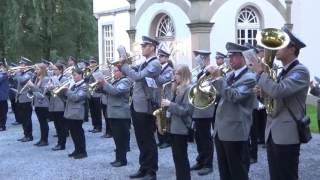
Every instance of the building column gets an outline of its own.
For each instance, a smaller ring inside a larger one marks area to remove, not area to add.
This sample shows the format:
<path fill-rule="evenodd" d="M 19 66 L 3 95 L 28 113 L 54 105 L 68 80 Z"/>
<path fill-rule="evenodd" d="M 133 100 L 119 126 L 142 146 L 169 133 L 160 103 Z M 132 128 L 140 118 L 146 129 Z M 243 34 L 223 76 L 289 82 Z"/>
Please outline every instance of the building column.
<path fill-rule="evenodd" d="M 134 50 L 133 49 L 133 44 L 135 41 L 136 30 L 135 28 L 136 24 L 135 19 L 135 13 L 136 9 L 135 6 L 136 0 L 127 0 L 130 4 L 129 14 L 130 16 L 130 28 L 127 32 L 129 36 L 130 42 L 130 51 Z"/>
<path fill-rule="evenodd" d="M 133 46 L 135 41 L 136 31 L 135 29 L 131 29 L 126 31 L 128 33 L 130 41 L 130 51 L 133 51 L 134 47 Z"/>
<path fill-rule="evenodd" d="M 291 21 L 291 16 L 292 4 L 292 0 L 287 0 L 285 1 L 286 7 L 286 14 L 285 25 L 288 29 L 292 30 L 293 26 L 292 22 Z"/>
<path fill-rule="evenodd" d="M 210 33 L 214 23 L 206 22 L 198 22 L 194 23 L 191 23 L 187 24 L 191 32 L 191 46 L 192 50 L 202 49 L 211 51 L 210 50 Z M 192 64 L 194 67 L 195 63 L 194 60 L 192 60 Z"/>

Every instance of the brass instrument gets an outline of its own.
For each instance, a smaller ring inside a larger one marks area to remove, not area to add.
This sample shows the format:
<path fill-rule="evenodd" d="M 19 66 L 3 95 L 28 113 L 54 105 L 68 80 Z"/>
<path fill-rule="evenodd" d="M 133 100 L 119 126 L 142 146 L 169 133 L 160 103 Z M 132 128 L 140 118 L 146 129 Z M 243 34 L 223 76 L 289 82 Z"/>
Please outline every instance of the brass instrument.
<path fill-rule="evenodd" d="M 68 79 L 70 80 L 65 81 L 58 86 L 54 88 L 51 92 L 54 97 L 58 96 L 62 90 L 68 88 L 70 84 L 72 81 L 72 79 Z"/>
<path fill-rule="evenodd" d="M 128 54 L 124 46 L 120 45 L 119 47 L 118 45 L 117 51 L 119 55 L 119 59 L 117 60 L 115 60 L 111 62 L 109 62 L 110 64 L 115 66 L 116 65 L 120 64 L 121 63 L 126 63 L 131 64 L 136 61 L 135 60 L 134 57 L 138 56 L 140 55 L 136 55 L 130 56 L 129 52 Z"/>
<path fill-rule="evenodd" d="M 27 97 L 31 99 L 33 98 L 33 93 L 29 91 L 31 90 L 31 89 L 29 85 L 29 82 L 31 82 L 31 80 L 28 80 L 26 84 L 22 87 L 18 93 L 19 94 L 24 94 L 22 93 L 27 92 Z"/>
<path fill-rule="evenodd" d="M 211 76 L 209 73 L 204 73 L 199 79 L 196 84 L 192 86 L 188 95 L 189 102 L 195 107 L 199 109 L 204 109 L 210 106 L 215 102 L 216 98 L 217 92 L 213 85 L 212 85 L 210 80 Z"/>
<path fill-rule="evenodd" d="M 227 73 L 231 71 L 231 67 L 229 66 L 225 63 L 223 64 L 219 67 L 220 73 L 221 71 L 221 76 L 225 77 Z"/>
<path fill-rule="evenodd" d="M 87 86 L 89 86 L 88 89 L 89 87 L 89 92 L 92 92 L 96 90 L 99 83 L 100 82 L 96 80 L 96 81 L 91 83 Z M 104 77 L 105 81 L 108 81 L 112 79 L 112 77 L 110 76 L 106 76 Z"/>
<path fill-rule="evenodd" d="M 35 69 L 35 65 L 31 65 L 33 66 L 23 66 L 25 67 L 20 66 L 16 67 L 8 68 L 7 72 L 11 74 L 14 73 L 18 72 L 16 71 L 21 71 L 26 72 L 30 70 Z"/>
<path fill-rule="evenodd" d="M 257 43 L 261 46 L 265 48 L 264 53 L 265 53 L 264 58 L 265 71 L 275 82 L 277 78 L 277 69 L 274 68 L 274 61 L 276 53 L 276 51 L 285 47 L 289 44 L 290 40 L 290 39 L 287 33 L 282 30 L 274 28 L 267 28 L 262 30 L 258 33 L 256 37 Z M 271 114 L 273 111 L 274 106 L 273 99 L 265 94 L 262 94 L 264 100 L 264 104 L 266 108 L 267 114 Z"/>
<path fill-rule="evenodd" d="M 169 131 L 168 122 L 166 115 L 167 107 L 161 107 L 157 109 L 153 112 L 153 114 L 156 118 L 156 123 L 158 131 L 162 136 L 164 133 Z M 161 99 L 165 98 L 164 97 L 164 92 L 166 87 L 174 82 L 174 80 L 168 82 L 164 84 L 163 84 L 161 92 Z"/>

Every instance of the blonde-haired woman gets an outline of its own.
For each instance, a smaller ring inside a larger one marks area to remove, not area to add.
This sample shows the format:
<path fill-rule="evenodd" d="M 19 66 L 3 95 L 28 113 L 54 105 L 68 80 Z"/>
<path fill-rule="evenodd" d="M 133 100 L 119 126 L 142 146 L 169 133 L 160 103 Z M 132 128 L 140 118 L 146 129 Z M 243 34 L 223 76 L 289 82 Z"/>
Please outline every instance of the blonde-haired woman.
<path fill-rule="evenodd" d="M 189 91 L 191 86 L 191 73 L 187 65 L 178 65 L 174 73 L 174 78 L 175 82 L 173 83 L 172 90 L 173 97 L 171 101 L 167 99 L 162 99 L 161 104 L 162 107 L 166 107 L 170 115 L 170 130 L 172 141 L 172 151 L 176 172 L 176 180 L 187 180 L 191 179 L 190 172 L 190 166 L 187 151 L 188 134 L 188 130 L 191 125 L 192 120 L 193 106 L 189 103 L 188 98 Z"/>
<path fill-rule="evenodd" d="M 36 74 L 36 78 L 34 82 L 29 81 L 28 84 L 31 89 L 33 93 L 34 98 L 33 99 L 35 108 L 35 112 L 37 116 L 40 126 L 41 137 L 39 141 L 35 144 L 33 145 L 38 146 L 47 146 L 48 144 L 48 136 L 49 128 L 47 120 L 49 114 L 48 110 L 49 104 L 49 100 L 47 96 L 46 96 L 48 84 L 50 80 L 50 79 L 47 75 L 47 68 L 45 64 L 41 63 L 36 65 L 35 72 Z"/>

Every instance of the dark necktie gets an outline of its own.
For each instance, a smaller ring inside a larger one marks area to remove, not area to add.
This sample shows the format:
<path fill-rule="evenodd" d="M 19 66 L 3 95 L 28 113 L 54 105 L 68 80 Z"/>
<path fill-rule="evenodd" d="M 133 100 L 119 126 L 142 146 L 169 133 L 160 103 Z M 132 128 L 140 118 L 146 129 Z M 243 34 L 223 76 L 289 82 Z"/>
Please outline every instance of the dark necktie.
<path fill-rule="evenodd" d="M 233 72 L 229 77 L 227 81 L 228 86 L 231 86 L 234 81 L 235 77 L 235 73 Z"/>
<path fill-rule="evenodd" d="M 147 65 L 148 64 L 146 60 L 141 66 L 141 70 L 143 70 Z"/>

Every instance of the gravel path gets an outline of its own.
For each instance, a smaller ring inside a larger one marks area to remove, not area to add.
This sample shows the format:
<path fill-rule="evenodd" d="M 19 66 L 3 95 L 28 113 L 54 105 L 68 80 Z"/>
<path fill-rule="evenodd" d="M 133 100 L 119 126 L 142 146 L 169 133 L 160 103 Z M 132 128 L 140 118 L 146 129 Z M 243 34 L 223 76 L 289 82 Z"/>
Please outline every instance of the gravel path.
<path fill-rule="evenodd" d="M 106 139 L 100 138 L 102 133 L 93 134 L 88 132 L 91 127 L 91 123 L 85 123 L 84 126 L 86 137 L 88 158 L 81 160 L 74 160 L 66 156 L 73 150 L 73 145 L 70 138 L 67 139 L 67 145 L 65 151 L 52 152 L 51 148 L 56 144 L 57 139 L 52 136 L 55 132 L 52 121 L 50 123 L 49 142 L 49 146 L 45 147 L 36 147 L 32 145 L 39 139 L 39 126 L 35 114 L 33 114 L 33 129 L 34 141 L 25 143 L 15 141 L 22 136 L 22 126 L 12 126 L 13 118 L 12 113 L 9 113 L 7 125 L 7 131 L 0 132 L 0 180 L 4 180 L 8 179 L 13 180 L 18 179 L 29 180 L 45 180 L 58 179 L 67 180 L 71 179 L 82 180 L 82 179 L 89 180 L 121 180 L 129 179 L 128 175 L 136 171 L 138 167 L 138 158 L 139 152 L 135 140 L 134 134 L 131 130 L 131 150 L 128 154 L 128 166 L 118 168 L 114 168 L 108 163 L 114 160 L 114 146 L 113 139 Z M 313 140 L 308 144 L 302 146 L 300 158 L 299 175 L 301 180 L 318 180 L 320 176 L 320 135 L 314 133 Z M 159 150 L 159 169 L 157 173 L 158 179 L 172 180 L 175 179 L 175 171 L 170 148 Z M 269 179 L 267 162 L 265 149 L 259 146 L 259 153 L 258 162 L 250 167 L 250 179 L 259 180 Z M 192 179 L 199 180 L 219 179 L 216 158 L 216 154 L 214 157 L 214 172 L 207 176 L 199 177 L 196 172 L 192 172 Z M 196 152 L 196 148 L 195 144 L 189 144 L 189 159 L 192 166 L 195 162 Z"/>

